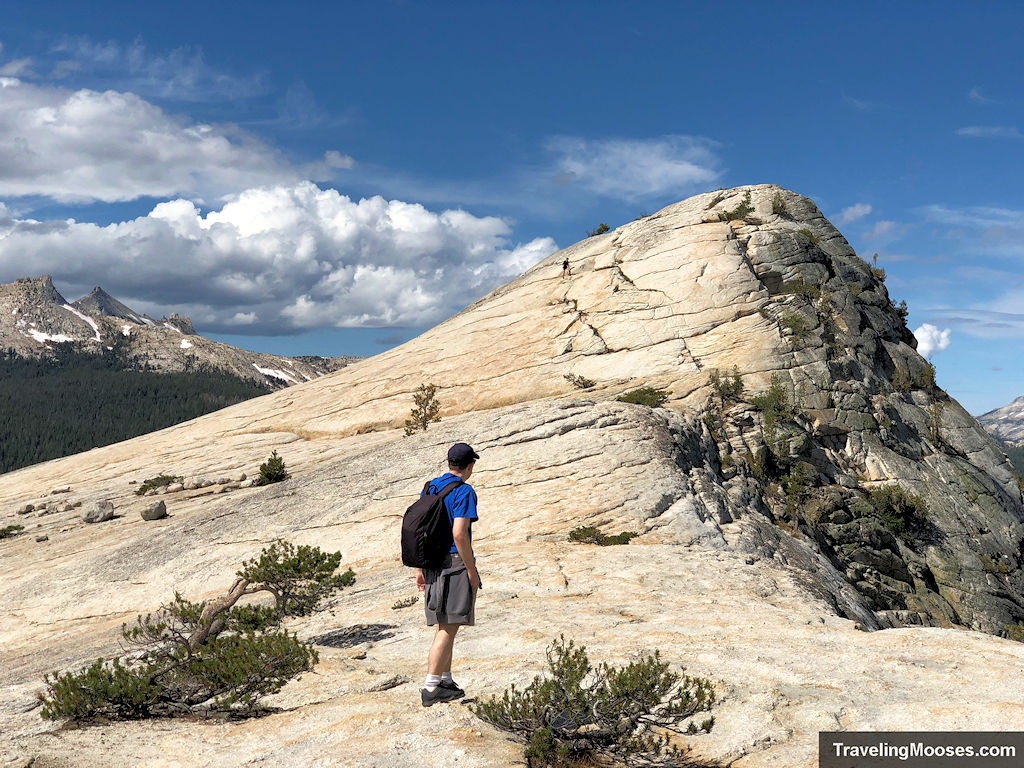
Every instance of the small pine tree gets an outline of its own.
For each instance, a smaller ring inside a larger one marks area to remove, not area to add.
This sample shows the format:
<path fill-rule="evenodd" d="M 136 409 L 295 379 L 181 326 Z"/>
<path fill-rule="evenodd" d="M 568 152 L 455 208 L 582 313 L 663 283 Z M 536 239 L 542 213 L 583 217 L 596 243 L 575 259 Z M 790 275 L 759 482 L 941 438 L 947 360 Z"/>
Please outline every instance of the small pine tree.
<path fill-rule="evenodd" d="M 256 485 L 262 486 L 280 482 L 290 477 L 286 470 L 285 463 L 275 449 L 267 461 L 260 465 L 259 470 L 260 474 L 256 481 Z"/>
<path fill-rule="evenodd" d="M 601 222 L 598 227 L 594 229 L 587 232 L 587 236 L 591 237 L 603 234 L 611 230 L 607 223 Z"/>
<path fill-rule="evenodd" d="M 420 430 L 426 431 L 430 423 L 440 421 L 440 404 L 436 399 L 436 386 L 432 384 L 421 384 L 418 390 L 413 395 L 415 405 L 411 412 L 410 418 L 405 421 L 405 435 L 409 436 Z"/>

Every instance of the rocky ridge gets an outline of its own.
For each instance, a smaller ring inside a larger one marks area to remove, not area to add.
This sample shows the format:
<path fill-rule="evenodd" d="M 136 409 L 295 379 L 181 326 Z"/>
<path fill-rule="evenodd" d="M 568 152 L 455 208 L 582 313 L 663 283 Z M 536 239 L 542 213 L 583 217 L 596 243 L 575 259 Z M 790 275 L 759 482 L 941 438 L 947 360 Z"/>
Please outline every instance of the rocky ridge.
<path fill-rule="evenodd" d="M 454 440 L 468 440 L 483 454 L 474 479 L 483 506 L 476 535 L 485 584 L 476 628 L 459 636 L 459 680 L 476 692 L 491 693 L 528 680 L 542 663 L 544 645 L 560 631 L 587 644 L 593 658 L 619 662 L 646 647 L 717 681 L 722 701 L 713 733 L 692 740 L 699 755 L 739 766 L 814 765 L 818 729 L 1014 729 L 1024 694 L 1004 681 L 1024 662 L 1024 645 L 994 635 L 1023 620 L 1020 560 L 1024 504 L 1012 469 L 994 441 L 933 381 L 884 285 L 808 199 L 769 185 L 704 194 L 560 252 L 418 339 L 329 376 L 130 441 L 0 477 L 0 518 L 54 486 L 69 484 L 76 501 L 112 500 L 119 514 L 87 528 L 75 511 L 17 518 L 46 542 L 22 536 L 0 543 L 0 599 L 10 612 L 2 643 L 1 756 L 57 766 L 74 753 L 79 764 L 242 765 L 255 754 L 268 764 L 419 765 L 444 748 L 458 765 L 510 765 L 521 752 L 458 706 L 419 711 L 411 684 L 371 691 L 396 674 L 417 680 L 429 635 L 417 610 L 391 611 L 413 588 L 395 553 L 399 517 Z M 77 664 L 115 648 L 117 626 L 179 591 L 193 599 L 220 592 L 242 560 L 279 535 L 341 551 L 359 579 L 333 610 L 296 622 L 292 629 L 322 645 L 318 673 L 291 684 L 274 702 L 284 710 L 250 724 L 127 723 L 79 732 L 56 732 L 33 714 L 32 695 L 45 671 Z M 168 518 L 143 522 L 129 482 L 162 473 L 187 476 L 248 472 L 276 447 L 294 476 L 280 485 L 206 497 L 185 489 L 167 497 Z M 924 498 L 929 514 L 902 537 L 864 506 L 868 490 L 894 484 Z M 443 420 L 424 434 L 401 438 L 413 391 L 428 380 L 438 385 Z M 566 533 L 580 524 L 640 533 L 628 546 L 602 549 L 566 543 Z M 642 385 L 667 390 L 666 408 L 625 405 L 613 397 Z M 745 388 L 737 400 L 719 396 L 710 373 L 735 369 Z M 770 390 L 773 373 L 787 403 L 769 418 L 752 396 Z M 796 526 L 786 502 L 795 467 L 805 467 Z M 569 258 L 574 276 L 561 279 L 561 259 Z"/>
<path fill-rule="evenodd" d="M 1024 447 L 1024 396 L 1017 398 L 1009 404 L 1000 408 L 988 412 L 978 417 L 978 421 L 990 434 L 1012 446 Z"/>
<path fill-rule="evenodd" d="M 241 378 L 279 388 L 314 379 L 341 368 L 357 358 L 286 357 L 247 351 L 205 338 L 196 333 L 189 318 L 175 314 L 155 320 L 144 314 L 136 312 L 97 286 L 89 294 L 74 302 L 69 302 L 55 289 L 50 275 L 34 279 L 24 278 L 0 286 L 0 351 L 11 350 L 20 356 L 36 356 L 49 353 L 55 344 L 71 342 L 77 350 L 90 351 L 117 349 L 131 367 L 151 368 L 163 371 L 185 371 L 205 365 Z"/>

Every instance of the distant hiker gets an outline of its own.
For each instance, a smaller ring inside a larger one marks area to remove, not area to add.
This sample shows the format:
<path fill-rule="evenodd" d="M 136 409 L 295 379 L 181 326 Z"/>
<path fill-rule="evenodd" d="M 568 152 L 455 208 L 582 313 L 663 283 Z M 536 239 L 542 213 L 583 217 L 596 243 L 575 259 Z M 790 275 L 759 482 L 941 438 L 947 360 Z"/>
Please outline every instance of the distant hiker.
<path fill-rule="evenodd" d="M 570 267 L 568 258 L 565 258 L 562 264 L 562 277 L 565 278 L 570 277 L 571 273 L 570 271 Z"/>
<path fill-rule="evenodd" d="M 451 544 L 447 554 L 436 567 L 418 568 L 416 579 L 417 588 L 424 592 L 426 624 L 437 627 L 428 657 L 428 670 L 421 696 L 423 706 L 460 698 L 466 693 L 453 681 L 451 671 L 454 639 L 460 626 L 473 626 L 475 622 L 475 599 L 481 583 L 471 542 L 471 525 L 477 518 L 477 493 L 467 482 L 472 474 L 479 455 L 467 443 L 455 443 L 449 450 L 447 456 L 448 472 L 427 483 L 420 498 L 443 494 L 442 502 L 451 534 Z"/>

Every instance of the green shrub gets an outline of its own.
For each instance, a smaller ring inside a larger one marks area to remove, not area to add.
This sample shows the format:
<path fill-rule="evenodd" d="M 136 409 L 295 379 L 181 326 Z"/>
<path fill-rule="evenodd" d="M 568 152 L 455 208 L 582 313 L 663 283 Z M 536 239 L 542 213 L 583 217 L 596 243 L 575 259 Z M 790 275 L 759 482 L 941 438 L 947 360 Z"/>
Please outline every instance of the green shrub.
<path fill-rule="evenodd" d="M 783 216 L 788 216 L 789 212 L 784 197 L 780 192 L 776 192 L 772 198 L 772 214 Z"/>
<path fill-rule="evenodd" d="M 769 387 L 766 391 L 751 398 L 751 404 L 763 413 L 765 429 L 773 429 L 779 419 L 792 415 L 793 409 L 789 394 L 779 373 L 775 372 L 771 375 Z"/>
<path fill-rule="evenodd" d="M 643 387 L 628 392 L 615 399 L 621 402 L 643 405 L 651 407 L 660 407 L 668 398 L 668 392 L 666 391 L 647 387 Z"/>
<path fill-rule="evenodd" d="M 812 244 L 816 245 L 820 242 L 818 236 L 813 233 L 810 229 L 805 228 L 801 228 L 798 232 L 811 242 Z"/>
<path fill-rule="evenodd" d="M 736 208 L 724 212 L 719 215 L 720 220 L 724 221 L 741 220 L 747 218 L 755 209 L 751 202 L 751 194 L 748 190 L 744 195 L 741 201 Z"/>
<path fill-rule="evenodd" d="M 880 282 L 884 283 L 886 279 L 887 275 L 885 269 L 877 267 L 872 267 L 871 270 L 873 276 Z"/>
<path fill-rule="evenodd" d="M 631 539 L 636 537 L 638 534 L 634 532 L 622 532 L 618 534 L 609 536 L 603 533 L 597 528 L 593 526 L 581 526 L 570 532 L 568 536 L 569 540 L 585 543 L 591 543 L 603 546 L 621 545 L 628 544 Z"/>
<path fill-rule="evenodd" d="M 821 287 L 810 284 L 801 279 L 794 283 L 783 286 L 781 293 L 795 295 L 800 295 L 812 301 L 821 298 Z"/>
<path fill-rule="evenodd" d="M 436 386 L 432 384 L 421 384 L 417 392 L 413 393 L 414 405 L 409 419 L 405 420 L 404 429 L 405 435 L 409 436 L 420 430 L 426 431 L 430 423 L 439 422 L 440 403 L 436 399 Z"/>
<path fill-rule="evenodd" d="M 725 194 L 719 191 L 706 207 L 705 210 L 710 210 L 716 206 L 725 199 Z"/>
<path fill-rule="evenodd" d="M 709 381 L 715 393 L 723 404 L 727 401 L 738 401 L 743 393 L 744 387 L 743 382 L 737 367 L 734 366 L 731 376 L 723 376 L 718 369 L 711 369 L 709 373 Z"/>
<path fill-rule="evenodd" d="M 1017 623 L 1019 624 L 1009 624 L 1005 625 L 1005 629 L 1009 638 L 1010 639 L 1019 642 L 1024 642 L 1024 624 Z"/>
<path fill-rule="evenodd" d="M 145 495 L 148 491 L 173 484 L 183 482 L 183 477 L 163 474 L 144 480 L 135 491 L 135 494 L 139 496 Z"/>
<path fill-rule="evenodd" d="M 979 556 L 984 572 L 1006 574 L 1010 572 L 1009 566 L 1002 562 L 995 563 L 989 554 L 983 554 Z"/>
<path fill-rule="evenodd" d="M 263 549 L 258 557 L 245 563 L 231 589 L 216 600 L 193 603 L 178 595 L 157 612 L 138 617 L 134 626 L 122 625 L 124 655 L 108 660 L 102 658 L 80 671 L 47 674 L 41 714 L 42 718 L 82 720 L 100 717 L 128 719 L 160 715 L 185 714 L 201 709 L 253 713 L 261 697 L 279 691 L 289 680 L 313 668 L 318 659 L 315 648 L 278 627 L 283 618 L 308 614 L 335 592 L 355 582 L 352 570 L 335 575 L 342 554 L 329 554 L 312 547 L 279 541 Z M 243 596 L 265 592 L 273 597 L 274 606 L 236 605 Z"/>
<path fill-rule="evenodd" d="M 591 237 L 603 234 L 611 230 L 607 223 L 602 222 L 595 229 L 587 231 L 587 237 Z"/>
<path fill-rule="evenodd" d="M 513 685 L 500 696 L 469 705 L 474 714 L 497 727 L 510 732 L 527 744 L 525 753 L 530 765 L 557 765 L 567 760 L 589 760 L 599 756 L 626 763 L 661 764 L 667 760 L 677 764 L 686 754 L 662 735 L 666 731 L 692 734 L 711 731 L 715 717 L 709 716 L 697 721 L 697 717 L 710 712 L 716 697 L 710 680 L 674 673 L 657 651 L 622 668 L 603 663 L 592 667 L 584 648 L 561 636 L 547 648 L 547 675 L 537 677 L 522 691 Z"/>
<path fill-rule="evenodd" d="M 809 334 L 810 330 L 809 325 L 804 317 L 800 315 L 792 313 L 787 313 L 781 317 L 780 322 L 781 327 L 790 331 L 797 338 L 804 338 Z"/>
<path fill-rule="evenodd" d="M 905 324 L 909 314 L 909 310 L 905 300 L 901 300 L 899 304 L 893 305 L 893 309 Z"/>
<path fill-rule="evenodd" d="M 12 524 L 0 528 L 0 539 L 12 538 L 24 530 L 24 526 L 17 524 Z"/>
<path fill-rule="evenodd" d="M 935 387 L 935 369 L 932 363 L 925 361 L 924 365 L 914 370 L 913 381 L 914 385 L 919 389 L 930 390 Z"/>
<path fill-rule="evenodd" d="M 927 502 L 920 496 L 906 491 L 899 485 L 893 484 L 873 488 L 868 491 L 868 500 L 875 514 L 891 532 L 905 540 L 909 540 L 909 528 L 925 521 L 928 513 Z"/>
<path fill-rule="evenodd" d="M 286 469 L 284 462 L 275 449 L 268 459 L 259 468 L 259 477 L 256 478 L 255 485 L 262 486 L 280 482 L 290 477 Z"/>
<path fill-rule="evenodd" d="M 419 599 L 419 595 L 413 595 L 397 601 L 391 606 L 392 610 L 399 610 L 413 605 L 417 603 Z"/>
<path fill-rule="evenodd" d="M 902 393 L 908 393 L 912 388 L 912 381 L 902 366 L 896 364 L 892 377 L 891 382 L 895 390 Z"/>

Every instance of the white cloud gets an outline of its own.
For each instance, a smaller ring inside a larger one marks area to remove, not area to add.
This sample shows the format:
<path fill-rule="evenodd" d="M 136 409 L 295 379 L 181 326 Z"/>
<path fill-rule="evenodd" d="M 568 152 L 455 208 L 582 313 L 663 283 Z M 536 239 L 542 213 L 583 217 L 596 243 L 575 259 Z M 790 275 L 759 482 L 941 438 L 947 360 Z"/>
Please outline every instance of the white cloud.
<path fill-rule="evenodd" d="M 1024 139 L 1024 135 L 1017 126 L 1010 126 L 1002 125 L 1000 126 L 971 126 L 960 128 L 955 131 L 957 135 L 975 138 L 999 138 Z"/>
<path fill-rule="evenodd" d="M 565 136 L 548 139 L 546 149 L 555 155 L 555 171 L 550 175 L 557 184 L 577 185 L 595 194 L 618 199 L 635 200 L 669 194 L 680 198 L 716 180 L 721 173 L 717 169 L 718 159 L 714 153 L 716 143 L 704 138 L 689 136 L 668 136 L 652 139 L 630 140 L 593 140 Z"/>
<path fill-rule="evenodd" d="M 11 197 L 30 195 L 47 196 L 63 202 L 121 201 L 143 196 L 165 197 L 175 195 L 209 198 L 260 185 L 295 182 L 320 168 L 294 168 L 279 152 L 233 125 L 209 125 L 170 115 L 134 94 L 112 91 L 72 90 L 38 86 L 14 79 L 0 79 L 0 155 L 6 159 L 0 166 L 0 195 Z M 346 158 L 328 153 L 324 163 L 342 168 Z"/>
<path fill-rule="evenodd" d="M 999 102 L 986 96 L 979 87 L 976 86 L 971 88 L 968 94 L 968 98 L 972 101 L 978 104 L 986 104 L 984 105 L 999 103 Z"/>
<path fill-rule="evenodd" d="M 840 226 L 848 224 L 871 213 L 872 209 L 872 205 L 865 203 L 857 203 L 842 210 L 836 219 L 836 221 Z"/>
<path fill-rule="evenodd" d="M 211 330 L 236 328 L 245 324 L 254 332 L 272 333 L 335 326 L 420 326 L 436 322 L 523 271 L 558 248 L 549 237 L 513 247 L 509 224 L 496 217 L 475 217 L 461 210 L 431 211 L 420 205 L 375 197 L 355 202 L 335 191 L 306 182 L 293 185 L 248 189 L 217 210 L 202 216 L 193 203 L 180 199 L 161 203 L 147 216 L 102 227 L 87 223 L 0 218 L 0 279 L 6 282 L 18 277 L 52 273 L 59 284 L 83 293 L 98 283 L 126 303 L 151 314 L 179 310 Z"/>
<path fill-rule="evenodd" d="M 890 235 L 897 229 L 897 222 L 883 220 L 877 222 L 871 230 L 863 236 L 868 240 L 881 239 Z"/>
<path fill-rule="evenodd" d="M 924 358 L 930 358 L 933 353 L 944 350 L 949 346 L 950 340 L 950 328 L 939 331 L 939 327 L 926 323 L 915 329 L 913 333 L 918 342 L 918 351 Z"/>
<path fill-rule="evenodd" d="M 13 77 L 24 76 L 30 74 L 32 63 L 32 58 L 21 58 L 12 60 L 0 66 L 0 75 Z"/>

